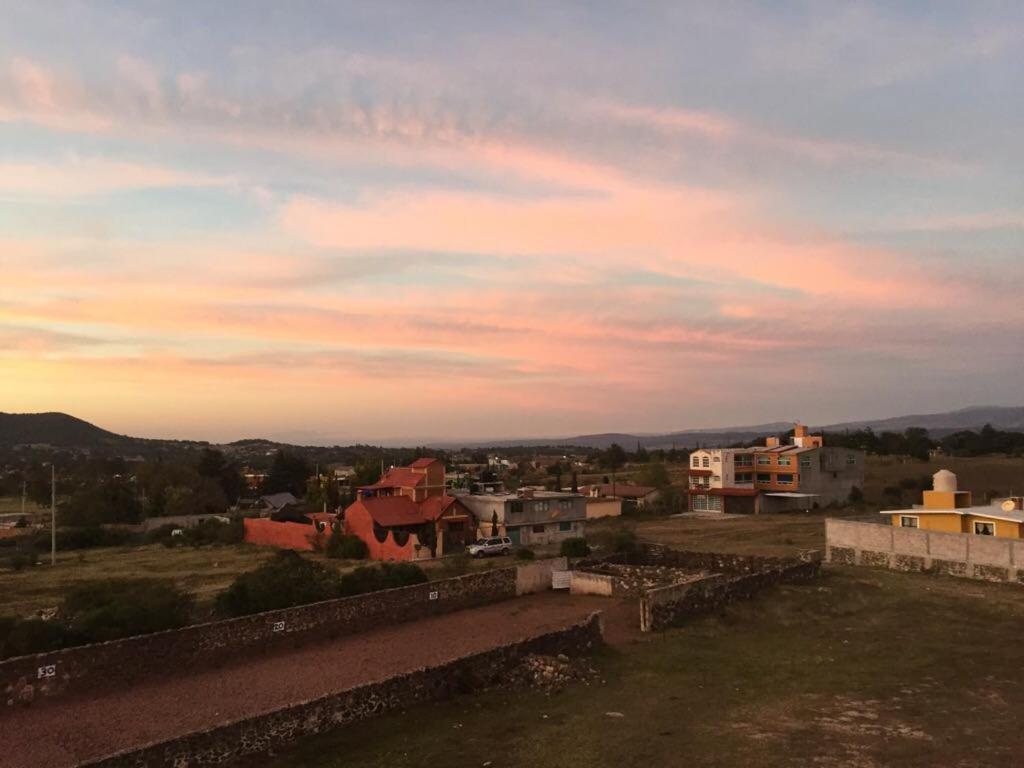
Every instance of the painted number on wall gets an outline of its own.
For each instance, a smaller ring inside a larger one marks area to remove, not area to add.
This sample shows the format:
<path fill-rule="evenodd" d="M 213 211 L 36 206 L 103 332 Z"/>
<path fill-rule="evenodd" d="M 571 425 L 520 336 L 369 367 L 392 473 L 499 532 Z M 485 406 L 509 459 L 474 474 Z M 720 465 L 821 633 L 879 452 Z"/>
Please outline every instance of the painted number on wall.
<path fill-rule="evenodd" d="M 437 600 L 439 597 L 439 592 L 437 591 L 432 591 L 430 592 L 429 593 L 429 600 Z"/>
<path fill-rule="evenodd" d="M 47 665 L 38 667 L 38 679 L 52 678 L 56 676 L 56 665 Z"/>
<path fill-rule="evenodd" d="M 278 621 L 273 623 L 272 630 L 274 632 L 281 632 L 285 630 L 285 621 Z"/>

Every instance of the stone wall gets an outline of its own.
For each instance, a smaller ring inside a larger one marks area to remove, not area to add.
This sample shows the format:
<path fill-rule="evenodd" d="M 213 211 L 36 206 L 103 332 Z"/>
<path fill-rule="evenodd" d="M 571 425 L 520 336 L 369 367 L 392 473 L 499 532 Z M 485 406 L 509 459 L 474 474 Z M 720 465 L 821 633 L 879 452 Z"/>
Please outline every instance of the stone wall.
<path fill-rule="evenodd" d="M 292 645 L 366 631 L 374 628 L 514 598 L 521 588 L 536 591 L 550 587 L 551 566 L 542 561 L 521 566 L 484 571 L 469 575 L 189 627 L 42 654 L 12 658 L 0 663 L 0 686 L 6 707 L 25 703 L 41 696 L 51 696 L 104 687 L 121 686 L 148 676 L 167 675 L 227 661 L 241 653 L 266 652 L 287 643 Z M 520 580 L 519 569 L 524 569 L 529 573 Z"/>
<path fill-rule="evenodd" d="M 678 550 L 661 545 L 643 545 L 633 552 L 616 554 L 600 560 L 586 560 L 578 562 L 573 573 L 574 583 L 579 573 L 582 586 L 607 580 L 612 595 L 616 589 L 626 590 L 623 594 L 640 595 L 640 623 L 642 632 L 654 631 L 681 624 L 689 617 L 715 610 L 733 601 L 746 599 L 775 584 L 804 581 L 816 578 L 820 571 L 820 555 L 790 559 Z M 642 581 L 657 578 L 668 578 L 675 573 L 675 582 L 652 587 Z M 615 573 L 636 576 L 628 585 Z M 595 587 L 591 594 L 603 594 Z"/>
<path fill-rule="evenodd" d="M 427 668 L 295 705 L 287 708 L 103 759 L 81 768 L 202 768 L 206 766 L 223 766 L 237 760 L 272 754 L 297 740 L 385 713 L 419 704 L 447 699 L 457 694 L 501 684 L 511 670 L 530 654 L 579 656 L 603 642 L 600 615 L 595 613 L 582 623 L 465 657 L 437 667 Z"/>
<path fill-rule="evenodd" d="M 530 562 L 517 566 L 516 581 L 516 595 L 530 594 L 550 590 L 552 586 L 552 570 L 565 571 L 568 567 L 567 558 L 562 557 Z"/>
<path fill-rule="evenodd" d="M 826 522 L 826 560 L 832 563 L 890 568 L 895 570 L 928 572 L 993 581 L 1024 583 L 1024 540 L 981 536 L 959 533 L 947 533 L 899 527 L 888 524 L 856 522 L 828 518 Z"/>
<path fill-rule="evenodd" d="M 570 591 L 575 594 L 596 594 L 617 597 L 640 597 L 650 589 L 694 580 L 707 574 L 703 571 L 695 572 L 665 565 L 632 565 L 602 562 L 581 568 L 577 567 L 573 572 Z"/>

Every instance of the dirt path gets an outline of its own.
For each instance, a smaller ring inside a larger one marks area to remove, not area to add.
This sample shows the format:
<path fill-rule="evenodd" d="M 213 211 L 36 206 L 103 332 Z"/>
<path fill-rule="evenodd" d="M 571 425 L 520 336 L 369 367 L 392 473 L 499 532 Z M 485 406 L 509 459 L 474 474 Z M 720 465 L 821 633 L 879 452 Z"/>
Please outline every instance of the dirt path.
<path fill-rule="evenodd" d="M 44 702 L 0 715 L 0 764 L 6 768 L 61 768 L 96 759 L 130 747 L 161 741 L 427 666 L 436 665 L 510 641 L 562 627 L 597 610 L 613 610 L 613 643 L 630 635 L 618 626 L 630 613 L 608 599 L 547 593 L 374 631 L 254 659 L 182 677 L 143 682 L 122 690 Z"/>

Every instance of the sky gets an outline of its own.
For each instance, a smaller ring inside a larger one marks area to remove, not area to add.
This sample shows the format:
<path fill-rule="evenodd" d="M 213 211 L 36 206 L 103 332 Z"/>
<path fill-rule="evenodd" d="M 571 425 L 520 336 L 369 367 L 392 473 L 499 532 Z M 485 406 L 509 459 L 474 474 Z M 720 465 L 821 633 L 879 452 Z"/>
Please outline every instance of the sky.
<path fill-rule="evenodd" d="M 121 434 L 219 440 L 258 436 L 309 442 L 538 437 L 609 431 L 652 432 L 801 419 L 816 424 L 991 404 L 1024 405 L 1024 4 L 1017 2 L 756 3 L 612 2 L 39 2 L 0 0 L 0 405 L 0 412 L 66 411 Z"/>

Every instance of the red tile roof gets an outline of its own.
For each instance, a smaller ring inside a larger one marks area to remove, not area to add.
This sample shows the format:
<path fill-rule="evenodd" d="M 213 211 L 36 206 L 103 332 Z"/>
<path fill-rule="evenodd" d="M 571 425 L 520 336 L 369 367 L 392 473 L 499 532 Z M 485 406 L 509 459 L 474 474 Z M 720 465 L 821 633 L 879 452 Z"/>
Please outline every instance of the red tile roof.
<path fill-rule="evenodd" d="M 420 458 L 413 462 L 410 466 L 411 468 L 422 469 L 430 466 L 440 460 L 435 458 Z"/>
<path fill-rule="evenodd" d="M 388 470 L 382 478 L 377 483 L 364 487 L 371 488 L 408 488 L 415 487 L 422 483 L 426 480 L 426 475 L 421 473 L 415 472 L 410 467 L 396 467 Z"/>
<path fill-rule="evenodd" d="M 431 520 L 435 520 L 445 514 L 455 506 L 458 500 L 455 496 L 443 495 L 445 496 L 431 496 L 424 500 L 419 506 L 422 514 L 427 518 Z M 456 511 L 459 514 L 465 514 L 464 508 Z"/>
<path fill-rule="evenodd" d="M 400 496 L 374 497 L 364 498 L 359 501 L 377 524 L 386 527 L 414 525 L 421 525 L 429 521 L 421 510 L 410 497 Z"/>

